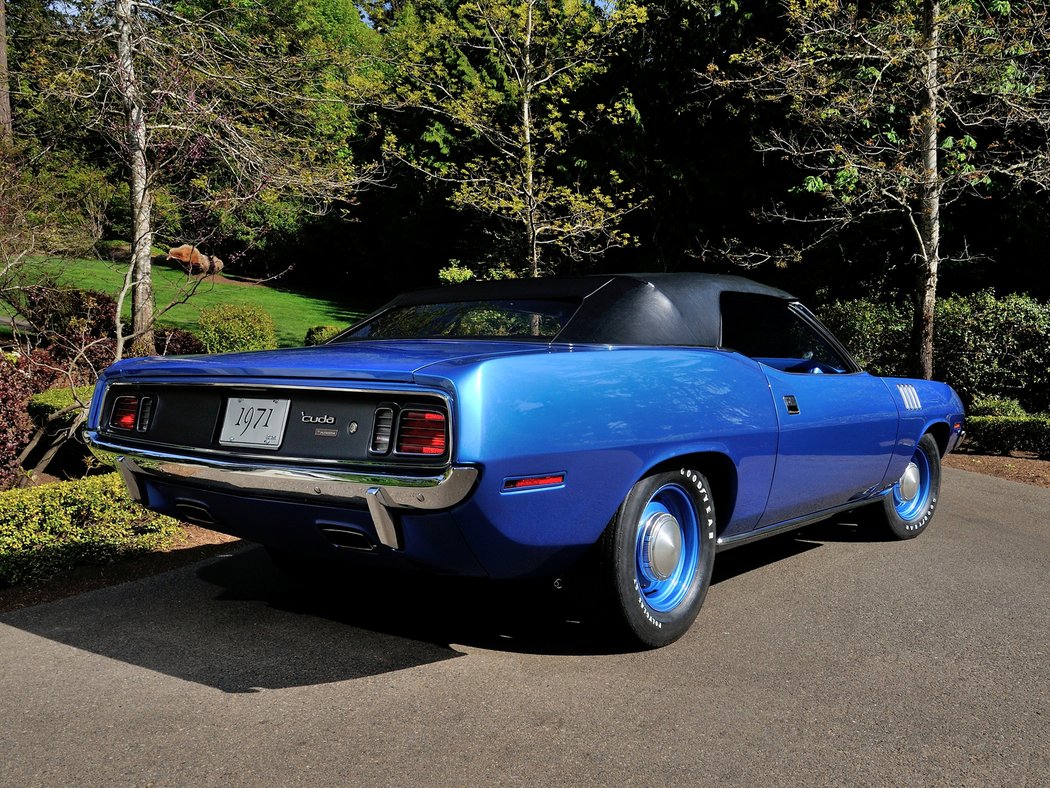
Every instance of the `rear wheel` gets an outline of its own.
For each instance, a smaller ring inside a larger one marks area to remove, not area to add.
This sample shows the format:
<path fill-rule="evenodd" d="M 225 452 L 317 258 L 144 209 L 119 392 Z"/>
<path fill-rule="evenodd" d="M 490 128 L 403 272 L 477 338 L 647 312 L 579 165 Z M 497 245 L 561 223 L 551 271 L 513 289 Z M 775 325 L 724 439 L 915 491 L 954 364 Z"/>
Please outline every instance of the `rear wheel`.
<path fill-rule="evenodd" d="M 913 455 L 903 474 L 883 500 L 881 507 L 874 507 L 881 516 L 877 519 L 887 535 L 897 539 L 911 539 L 922 533 L 928 526 L 935 511 L 939 493 L 941 475 L 940 452 L 935 439 L 927 433 L 918 441 Z"/>
<path fill-rule="evenodd" d="M 687 631 L 702 606 L 710 581 L 714 555 L 716 526 L 714 506 L 707 480 L 699 472 L 684 468 L 674 472 L 653 474 L 635 484 L 603 536 L 601 550 L 603 582 L 611 592 L 613 613 L 618 623 L 632 639 L 645 646 L 658 647 L 674 642 Z"/>

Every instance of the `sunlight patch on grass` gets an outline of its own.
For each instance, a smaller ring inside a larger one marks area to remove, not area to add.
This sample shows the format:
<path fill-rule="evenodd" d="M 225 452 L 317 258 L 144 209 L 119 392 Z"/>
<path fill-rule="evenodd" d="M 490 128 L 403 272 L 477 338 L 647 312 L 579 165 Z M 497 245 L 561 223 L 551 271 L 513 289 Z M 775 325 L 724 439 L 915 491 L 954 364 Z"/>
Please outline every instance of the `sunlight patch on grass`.
<path fill-rule="evenodd" d="M 217 304 L 256 304 L 268 312 L 276 322 L 279 344 L 284 347 L 302 345 L 307 330 L 314 326 L 325 325 L 348 326 L 364 315 L 365 311 L 336 301 L 301 294 L 264 285 L 242 285 L 206 279 L 196 283 L 179 268 L 155 265 L 153 269 L 153 282 L 158 310 L 174 301 L 189 300 L 174 306 L 158 318 L 157 326 L 196 330 L 200 309 Z M 52 258 L 34 261 L 33 268 L 39 275 L 50 274 L 63 284 L 76 288 L 99 290 L 115 296 L 123 283 L 126 268 L 122 263 L 100 260 Z M 130 297 L 122 310 L 126 318 L 130 318 Z"/>

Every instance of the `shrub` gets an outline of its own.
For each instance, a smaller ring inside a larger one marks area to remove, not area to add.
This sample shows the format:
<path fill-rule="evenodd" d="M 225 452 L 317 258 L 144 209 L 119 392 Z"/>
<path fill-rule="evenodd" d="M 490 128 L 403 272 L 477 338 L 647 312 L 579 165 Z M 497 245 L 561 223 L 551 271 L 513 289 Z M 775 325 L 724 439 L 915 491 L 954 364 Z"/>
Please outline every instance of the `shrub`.
<path fill-rule="evenodd" d="M 936 376 L 953 386 L 968 405 L 989 397 L 1013 398 L 1030 411 L 1050 410 L 1050 307 L 1024 295 L 1010 295 L 1000 298 L 991 291 L 983 291 L 972 295 L 942 298 L 937 303 L 934 357 Z M 874 375 L 907 375 L 912 367 L 911 307 L 862 299 L 848 302 L 834 302 L 821 312 L 829 327 Z"/>
<path fill-rule="evenodd" d="M 47 390 L 29 397 L 26 409 L 34 424 L 38 427 L 43 427 L 55 413 L 75 405 L 78 399 L 86 408 L 90 401 L 94 390 L 94 386 L 86 386 L 78 387 L 74 390 L 66 386 Z M 71 423 L 75 414 L 71 411 L 66 418 L 61 421 L 63 425 Z"/>
<path fill-rule="evenodd" d="M 342 328 L 335 326 L 316 326 L 308 329 L 304 341 L 304 345 L 309 346 L 320 345 L 325 343 L 342 331 Z"/>
<path fill-rule="evenodd" d="M 0 489 L 6 489 L 14 485 L 22 476 L 18 462 L 19 456 L 28 443 L 33 432 L 33 424 L 26 410 L 26 403 L 31 393 L 29 377 L 21 368 L 22 358 L 11 359 L 6 354 L 0 358 Z"/>
<path fill-rule="evenodd" d="M 886 376 L 906 376 L 909 371 L 909 351 L 911 339 L 911 317 L 909 309 L 899 304 L 883 303 L 865 299 L 851 301 L 835 301 L 820 312 L 821 319 L 854 356 L 863 368 L 875 375 Z"/>
<path fill-rule="evenodd" d="M 31 392 L 40 392 L 59 385 L 67 379 L 63 373 L 64 365 L 55 360 L 51 353 L 41 348 L 35 348 L 27 353 L 23 349 L 7 354 L 8 360 L 27 381 Z"/>
<path fill-rule="evenodd" d="M 104 292 L 63 287 L 50 278 L 40 282 L 22 287 L 19 296 L 14 303 L 17 312 L 29 322 L 37 334 L 36 342 L 48 351 L 52 365 L 66 368 L 78 384 L 92 382 L 99 372 L 114 361 L 116 301 Z"/>
<path fill-rule="evenodd" d="M 967 404 L 991 396 L 1016 398 L 1031 412 L 1050 409 L 1050 307 L 1024 295 L 1013 295 L 997 298 L 992 291 L 983 291 L 969 296 L 940 299 L 937 312 L 935 362 L 937 374 L 953 386 Z"/>
<path fill-rule="evenodd" d="M 1035 452 L 1040 458 L 1050 460 L 1050 416 L 1046 415 L 1042 415 L 1035 418 L 1035 423 L 1028 428 L 1029 432 L 1028 439 L 1029 450 Z"/>
<path fill-rule="evenodd" d="M 23 300 L 18 306 L 22 316 L 39 332 L 63 337 L 72 334 L 78 335 L 86 333 L 94 337 L 109 337 L 114 334 L 115 326 L 116 303 L 113 297 L 104 292 L 63 287 L 54 280 L 46 279 L 22 288 Z"/>
<path fill-rule="evenodd" d="M 119 190 L 119 186 L 109 180 L 108 173 L 80 160 L 73 154 L 50 148 L 46 154 L 33 146 L 17 143 L 13 146 L 6 145 L 0 159 L 3 165 L 14 166 L 14 175 L 6 173 L 0 176 L 3 181 L 1 200 L 20 214 L 12 224 L 17 230 L 32 230 L 19 240 L 24 250 L 42 253 L 59 253 L 77 256 L 90 252 L 94 243 L 101 237 L 105 208 L 111 196 Z"/>
<path fill-rule="evenodd" d="M 157 351 L 160 355 L 186 355 L 206 353 L 204 344 L 198 336 L 190 331 L 176 328 L 160 329 L 155 332 L 155 343 Z"/>
<path fill-rule="evenodd" d="M 1033 452 L 1044 458 L 1050 458 L 1050 416 L 1010 416 L 990 415 L 988 416 L 975 416 L 967 418 L 967 446 L 982 453 L 1007 455 L 1012 451 L 1022 451 Z"/>
<path fill-rule="evenodd" d="M 220 304 L 210 307 L 205 307 L 200 313 L 198 335 L 204 346 L 206 352 L 213 353 L 273 349 L 277 347 L 277 336 L 273 318 L 259 306 L 252 305 Z"/>
<path fill-rule="evenodd" d="M 460 284 L 475 278 L 475 272 L 468 267 L 461 265 L 458 260 L 450 260 L 449 266 L 440 269 L 438 273 L 438 277 L 442 284 Z"/>
<path fill-rule="evenodd" d="M 978 399 L 973 402 L 969 408 L 968 415 L 973 417 L 986 416 L 1025 417 L 1029 415 L 1016 399 L 992 396 Z"/>
<path fill-rule="evenodd" d="M 133 502 L 127 494 L 118 474 L 112 473 L 69 482 L 59 482 L 38 487 L 8 491 L 0 495 L 0 585 L 9 585 L 48 577 L 82 564 L 107 563 L 128 554 L 158 549 L 170 545 L 179 532 L 178 520 L 153 514 Z"/>
<path fill-rule="evenodd" d="M 1019 431 L 1018 425 L 1021 420 L 1015 417 L 994 415 L 968 417 L 966 422 L 967 438 L 966 446 L 981 453 L 1007 455 L 1018 446 Z"/>

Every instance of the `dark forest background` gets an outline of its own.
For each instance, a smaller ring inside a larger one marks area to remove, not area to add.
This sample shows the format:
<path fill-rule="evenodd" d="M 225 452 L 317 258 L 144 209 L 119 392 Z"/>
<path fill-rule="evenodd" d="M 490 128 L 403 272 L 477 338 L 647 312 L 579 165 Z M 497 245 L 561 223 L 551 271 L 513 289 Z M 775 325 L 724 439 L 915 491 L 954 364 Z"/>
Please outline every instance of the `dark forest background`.
<path fill-rule="evenodd" d="M 368 308 L 400 290 L 464 276 L 528 275 L 521 207 L 507 194 L 469 192 L 480 176 L 505 177 L 516 160 L 491 144 L 496 132 L 521 135 L 522 83 L 496 53 L 501 34 L 512 44 L 528 9 L 549 23 L 532 31 L 545 56 L 558 57 L 572 78 L 536 89 L 537 172 L 565 193 L 559 206 L 598 192 L 579 238 L 558 237 L 542 249 L 538 273 L 699 270 L 744 273 L 818 303 L 864 295 L 906 302 L 916 288 L 915 240 L 901 214 L 868 212 L 821 239 L 811 224 L 776 220 L 770 213 L 814 217 L 840 196 L 808 187 L 811 167 L 762 146 L 764 130 L 805 126 L 789 100 L 759 96 L 744 82 L 711 80 L 710 67 L 747 79 L 740 56 L 760 41 L 786 57 L 798 40 L 783 4 L 654 0 L 632 7 L 616 3 L 435 0 L 359 2 L 348 0 L 156 0 L 133 7 L 135 60 L 150 131 L 153 247 L 192 243 L 225 260 L 230 276 L 279 276 L 278 285 L 323 293 Z M 7 241 L 6 259 L 25 251 L 85 256 L 109 239 L 135 240 L 127 189 L 129 140 L 116 45 L 118 3 L 6 0 L 7 52 L 11 110 L 7 179 L 22 186 L 6 190 L 6 230 L 44 219 L 53 223 Z M 986 288 L 1050 298 L 1048 197 L 1036 181 L 989 175 L 942 207 L 940 294 L 965 294 Z M 966 12 L 992 29 L 1021 7 L 973 2 L 944 3 L 941 14 Z M 862 26 L 876 11 L 837 4 L 809 3 L 810 14 L 839 14 L 849 25 Z M 342 162 L 343 180 L 327 170 L 312 180 L 275 172 L 284 164 L 306 170 Z M 906 28 L 925 4 L 896 2 L 881 10 Z M 266 83 L 311 99 L 295 106 L 265 91 Z M 988 132 L 974 146 L 1009 146 L 1009 134 Z M 239 89 L 209 83 L 209 74 L 239 75 Z M 1019 143 L 1036 156 L 1047 141 L 1029 132 Z M 250 167 L 234 143 L 263 151 Z M 182 117 L 190 128 L 174 139 L 170 128 Z M 1045 100 L 1047 86 L 1033 77 L 1031 89 Z M 902 77 L 900 104 L 911 101 Z M 897 41 L 903 52 L 918 39 Z"/>

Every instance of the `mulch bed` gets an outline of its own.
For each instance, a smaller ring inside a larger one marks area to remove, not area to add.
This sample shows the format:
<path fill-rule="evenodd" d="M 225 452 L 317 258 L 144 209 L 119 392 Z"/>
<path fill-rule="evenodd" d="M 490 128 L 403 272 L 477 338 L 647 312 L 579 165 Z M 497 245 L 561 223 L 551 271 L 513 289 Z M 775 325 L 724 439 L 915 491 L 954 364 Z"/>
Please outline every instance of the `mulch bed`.
<path fill-rule="evenodd" d="M 1015 452 L 1008 456 L 984 455 L 965 452 L 954 452 L 944 459 L 944 466 L 976 472 L 1014 481 L 1050 488 L 1050 460 L 1041 460 L 1031 454 Z"/>
<path fill-rule="evenodd" d="M 0 612 L 36 605 L 104 587 L 115 585 L 178 568 L 214 556 L 240 549 L 245 544 L 236 538 L 190 525 L 184 525 L 184 537 L 178 544 L 165 551 L 136 557 L 110 565 L 80 567 L 69 574 L 33 584 L 0 590 Z M 1050 488 L 1050 461 L 1019 453 L 1008 456 L 995 456 L 956 452 L 945 458 L 944 466 L 986 474 L 1009 480 Z"/>

